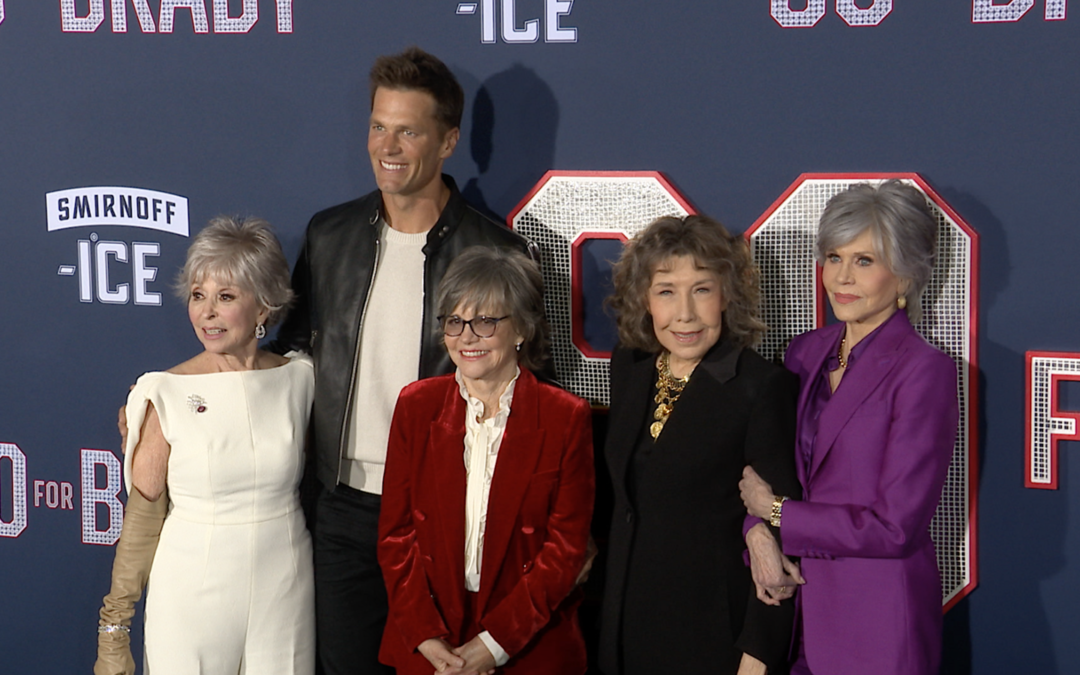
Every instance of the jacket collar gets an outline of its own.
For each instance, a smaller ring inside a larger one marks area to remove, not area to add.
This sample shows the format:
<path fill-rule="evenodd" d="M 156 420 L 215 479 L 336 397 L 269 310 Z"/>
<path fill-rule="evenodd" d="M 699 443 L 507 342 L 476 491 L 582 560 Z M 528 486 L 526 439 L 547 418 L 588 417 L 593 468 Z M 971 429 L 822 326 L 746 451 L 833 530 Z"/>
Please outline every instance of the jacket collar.
<path fill-rule="evenodd" d="M 509 430 L 510 420 L 514 420 L 514 425 L 531 430 L 537 429 L 539 425 L 539 415 L 537 409 L 537 401 L 539 384 L 535 375 L 525 367 L 519 366 L 519 373 L 516 380 L 510 417 L 507 423 Z M 467 404 L 461 394 L 461 387 L 455 374 L 449 374 L 450 381 L 441 410 L 435 422 L 450 430 L 464 429 Z M 518 414 L 518 409 L 523 410 Z"/>
<path fill-rule="evenodd" d="M 426 255 L 438 249 L 446 239 L 450 237 L 456 229 L 468 205 L 462 197 L 453 177 L 445 173 L 440 175 L 444 184 L 450 191 L 450 195 L 436 223 L 428 232 L 427 241 L 423 250 Z M 369 217 L 369 224 L 374 227 L 383 215 L 384 207 L 382 203 L 380 193 L 380 201 Z"/>
<path fill-rule="evenodd" d="M 423 252 L 428 255 L 435 251 L 453 234 L 461 220 L 468 205 L 462 197 L 453 178 L 447 174 L 442 174 L 443 183 L 450 189 L 450 196 L 440 215 L 439 219 L 429 232 L 426 245 Z"/>
<path fill-rule="evenodd" d="M 810 479 L 824 461 L 839 435 L 857 410 L 884 381 L 889 372 L 900 363 L 907 348 L 905 343 L 915 332 L 906 316 L 885 323 L 850 372 L 845 374 L 828 405 L 823 411 L 819 420 L 818 434 L 809 475 Z M 843 323 L 818 331 L 823 339 L 816 345 L 817 351 L 810 363 L 812 369 L 808 371 L 811 377 L 820 377 L 821 369 L 844 329 Z M 800 410 L 804 410 L 806 393 L 811 388 L 804 385 L 800 398 Z"/>
<path fill-rule="evenodd" d="M 738 360 L 743 348 L 737 345 L 723 334 L 716 344 L 705 355 L 694 371 L 702 370 L 721 383 L 727 382 L 737 374 Z M 635 350 L 633 354 L 633 367 L 635 380 L 641 379 L 646 373 L 653 373 L 658 353 Z M 654 378 L 650 374 L 643 379 L 650 380 Z"/>
<path fill-rule="evenodd" d="M 725 383 L 735 377 L 739 358 L 743 349 L 726 337 L 722 335 L 719 341 L 707 353 L 698 367 L 702 369 L 720 383 Z"/>

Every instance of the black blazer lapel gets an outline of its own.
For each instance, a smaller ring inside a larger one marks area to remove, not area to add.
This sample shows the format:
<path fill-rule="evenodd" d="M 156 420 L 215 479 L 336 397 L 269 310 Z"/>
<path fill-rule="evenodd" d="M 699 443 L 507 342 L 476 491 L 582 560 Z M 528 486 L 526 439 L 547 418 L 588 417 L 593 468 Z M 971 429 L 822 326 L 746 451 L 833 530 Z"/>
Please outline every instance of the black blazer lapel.
<path fill-rule="evenodd" d="M 637 442 L 640 431 L 640 421 L 652 415 L 650 392 L 656 376 L 655 363 L 656 355 L 644 352 L 629 350 L 620 356 L 625 358 L 627 371 L 626 376 L 617 381 L 613 378 L 612 384 L 620 389 L 617 395 L 619 402 L 617 407 L 612 408 L 609 420 L 620 424 L 613 428 L 609 427 L 605 455 L 615 483 L 614 488 L 624 494 L 626 490 L 626 480 L 630 457 Z M 625 424 L 631 420 L 635 424 Z"/>
<path fill-rule="evenodd" d="M 737 375 L 739 358 L 743 349 L 723 338 L 708 352 L 696 368 L 674 408 L 663 430 L 654 447 L 665 453 L 689 452 L 701 437 L 701 420 L 708 420 L 710 415 L 724 414 L 719 410 L 714 410 L 715 401 L 710 399 L 701 400 L 702 392 L 712 388 L 706 379 L 714 380 L 716 384 L 725 385 Z M 704 409 L 702 403 L 708 403 Z M 652 405 L 649 409 L 651 415 Z"/>

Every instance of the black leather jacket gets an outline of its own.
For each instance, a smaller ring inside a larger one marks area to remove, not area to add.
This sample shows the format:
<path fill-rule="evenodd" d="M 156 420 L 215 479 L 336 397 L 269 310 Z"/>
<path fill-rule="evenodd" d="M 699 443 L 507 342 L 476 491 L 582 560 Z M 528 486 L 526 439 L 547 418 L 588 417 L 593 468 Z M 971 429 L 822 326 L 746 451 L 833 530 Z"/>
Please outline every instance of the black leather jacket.
<path fill-rule="evenodd" d="M 292 283 L 297 299 L 270 349 L 279 352 L 301 350 L 313 354 L 315 365 L 315 390 L 311 425 L 316 474 L 323 485 L 332 490 L 338 483 L 346 429 L 359 362 L 359 337 L 380 246 L 377 224 L 382 206 L 381 193 L 377 190 L 361 198 L 317 213 L 308 224 L 304 246 L 294 269 Z M 463 200 L 452 178 L 442 175 L 452 194 L 435 226 L 429 231 L 426 247 L 422 343 L 418 379 L 451 372 L 454 367 L 441 341 L 435 304 L 438 285 L 451 261 L 464 249 L 477 245 L 517 248 L 538 260 L 536 245 L 475 210 Z"/>

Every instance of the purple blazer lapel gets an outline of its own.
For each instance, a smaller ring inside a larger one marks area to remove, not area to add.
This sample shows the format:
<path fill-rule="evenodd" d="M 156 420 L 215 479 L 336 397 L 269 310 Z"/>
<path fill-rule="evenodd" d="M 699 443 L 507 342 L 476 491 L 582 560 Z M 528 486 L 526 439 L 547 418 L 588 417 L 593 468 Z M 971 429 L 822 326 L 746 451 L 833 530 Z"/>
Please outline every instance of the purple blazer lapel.
<path fill-rule="evenodd" d="M 915 331 L 905 317 L 884 325 L 863 353 L 858 363 L 844 377 L 821 415 L 808 480 L 812 480 L 831 450 L 837 438 L 863 402 L 884 382 L 888 374 L 900 361 L 904 350 L 903 343 Z M 800 407 L 806 402 L 800 398 Z M 827 357 L 827 353 L 822 355 L 822 361 Z M 820 361 L 816 372 L 820 372 Z"/>
<path fill-rule="evenodd" d="M 440 521 L 453 523 L 453 526 L 442 528 L 439 538 L 446 544 L 442 553 L 450 568 L 447 578 L 456 579 L 463 585 L 464 577 L 466 471 L 464 463 L 464 445 L 466 405 L 460 394 L 456 380 L 450 379 L 442 409 L 437 419 L 431 423 L 429 457 L 433 465 L 428 469 L 438 476 L 437 485 Z"/>
<path fill-rule="evenodd" d="M 485 608 L 505 559 L 522 501 L 531 481 L 544 445 L 545 431 L 539 427 L 538 385 L 534 376 L 523 368 L 515 388 L 511 409 L 500 448 L 490 491 L 485 530 L 479 603 L 481 608 Z"/>
<path fill-rule="evenodd" d="M 808 334 L 804 342 L 798 343 L 785 357 L 786 365 L 799 375 L 801 379 L 797 406 L 799 426 L 811 423 L 803 417 L 808 408 L 812 379 L 819 376 L 825 361 L 831 353 L 844 327 L 842 323 L 828 326 Z M 810 475 L 810 467 L 806 466 L 802 451 L 796 451 L 796 461 L 797 477 L 801 485 L 807 486 Z M 793 367 L 792 360 L 798 360 L 798 365 Z"/>

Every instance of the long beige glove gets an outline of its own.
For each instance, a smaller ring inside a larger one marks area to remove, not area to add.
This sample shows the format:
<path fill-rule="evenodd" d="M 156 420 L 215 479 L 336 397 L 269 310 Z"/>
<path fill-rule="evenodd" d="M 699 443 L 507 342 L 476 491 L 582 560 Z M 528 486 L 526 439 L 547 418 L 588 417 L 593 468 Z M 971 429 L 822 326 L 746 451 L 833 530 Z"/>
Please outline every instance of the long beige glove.
<path fill-rule="evenodd" d="M 145 499 L 137 490 L 133 490 L 128 498 L 121 535 L 115 550 L 110 593 L 105 596 L 100 614 L 97 658 L 94 668 L 94 675 L 135 675 L 135 666 L 130 647 L 129 629 L 136 605 L 141 596 L 149 575 L 168 505 L 167 493 L 153 503 Z"/>

